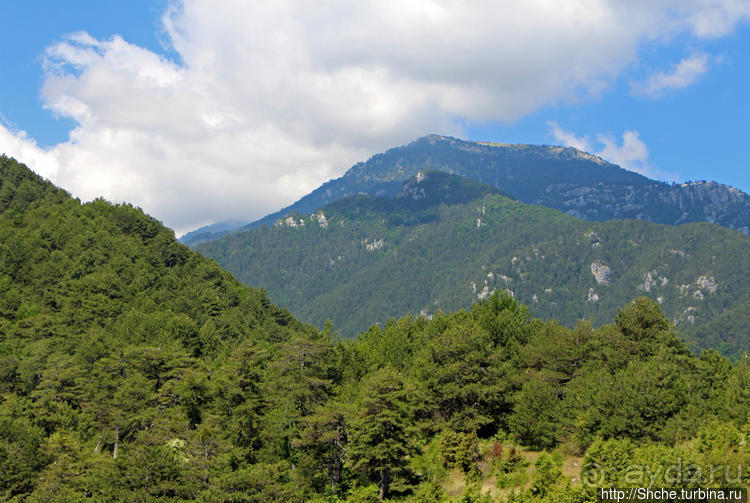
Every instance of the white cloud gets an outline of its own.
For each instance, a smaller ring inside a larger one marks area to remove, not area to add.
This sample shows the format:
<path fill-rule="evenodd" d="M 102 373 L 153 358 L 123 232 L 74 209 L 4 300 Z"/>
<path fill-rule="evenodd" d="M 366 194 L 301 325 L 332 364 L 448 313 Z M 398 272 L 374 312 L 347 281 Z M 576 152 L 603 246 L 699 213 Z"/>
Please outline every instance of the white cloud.
<path fill-rule="evenodd" d="M 715 38 L 730 34 L 739 20 L 747 20 L 750 16 L 750 3 L 746 0 L 686 0 L 682 7 L 682 15 L 687 23 L 692 26 L 692 32 L 697 36 L 704 38 Z"/>
<path fill-rule="evenodd" d="M 573 132 L 565 130 L 557 123 L 549 120 L 547 123 L 551 133 L 557 142 L 567 147 L 573 147 L 588 153 L 593 153 L 594 149 L 587 138 L 576 136 Z"/>
<path fill-rule="evenodd" d="M 720 0 L 609 1 L 605 0 L 512 0 L 501 5 L 489 0 L 450 2 L 443 0 L 377 0 L 312 2 L 289 0 L 266 2 L 188 0 L 172 3 L 163 18 L 165 37 L 179 57 L 179 64 L 116 36 L 101 41 L 79 31 L 48 47 L 42 96 L 47 110 L 77 122 L 68 141 L 42 150 L 27 136 L 0 126 L 0 151 L 14 155 L 84 200 L 101 195 L 115 201 L 132 201 L 180 232 L 216 220 L 254 219 L 287 204 L 371 154 L 431 132 L 461 135 L 460 123 L 489 120 L 512 121 L 547 104 L 585 99 L 603 92 L 625 67 L 635 61 L 644 42 L 659 43 L 677 36 L 712 37 L 725 35 L 748 18 L 747 2 Z M 637 152 L 631 139 L 628 151 Z"/>
<path fill-rule="evenodd" d="M 604 147 L 596 154 L 624 168 L 647 175 L 652 175 L 654 170 L 648 165 L 649 150 L 645 143 L 641 140 L 637 131 L 627 130 L 622 135 L 622 143 L 618 145 L 617 140 L 611 136 L 598 136 L 598 140 Z"/>
<path fill-rule="evenodd" d="M 558 124 L 554 122 L 548 122 L 549 131 L 558 143 L 568 147 L 572 147 L 598 156 L 625 169 L 639 173 L 650 178 L 671 181 L 676 181 L 678 177 L 673 173 L 660 170 L 651 164 L 649 160 L 649 150 L 637 131 L 627 130 L 621 135 L 621 143 L 612 134 L 599 134 L 593 139 L 586 136 L 579 136 L 572 132 L 564 129 Z"/>
<path fill-rule="evenodd" d="M 672 65 L 671 71 L 667 72 L 660 72 L 653 74 L 644 82 L 635 82 L 631 83 L 631 93 L 639 95 L 643 95 L 651 97 L 660 97 L 665 91 L 684 88 L 694 83 L 704 74 L 709 70 L 710 64 L 710 56 L 704 53 L 697 53 L 683 59 L 677 63 Z"/>
<path fill-rule="evenodd" d="M 31 166 L 40 175 L 46 178 L 56 178 L 56 176 L 59 165 L 54 151 L 46 151 L 38 146 L 34 140 L 24 131 L 11 128 L 3 124 L 4 121 L 0 121 L 0 152 L 11 154 Z M 0 115 L 0 119 L 4 118 Z"/>

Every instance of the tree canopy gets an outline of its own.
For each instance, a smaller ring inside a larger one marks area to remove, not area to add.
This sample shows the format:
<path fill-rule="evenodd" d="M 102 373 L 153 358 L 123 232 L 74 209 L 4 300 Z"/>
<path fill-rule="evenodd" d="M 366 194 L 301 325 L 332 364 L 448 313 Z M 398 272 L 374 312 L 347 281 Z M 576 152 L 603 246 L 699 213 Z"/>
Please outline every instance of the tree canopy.
<path fill-rule="evenodd" d="M 627 484 L 628 464 L 667 466 L 679 459 L 700 466 L 749 466 L 750 366 L 746 359 L 733 363 L 713 351 L 690 353 L 656 302 L 644 297 L 625 304 L 610 324 L 595 329 L 583 322 L 572 328 L 533 317 L 515 298 L 497 293 L 464 310 L 424 317 L 405 316 L 371 328 L 353 339 L 340 340 L 330 322 L 321 330 L 297 321 L 289 312 L 273 305 L 264 291 L 243 286 L 214 262 L 176 242 L 171 231 L 130 205 L 113 205 L 101 199 L 83 204 L 5 156 L 0 162 L 0 468 L 0 499 L 15 501 L 374 501 L 385 499 L 409 501 L 479 501 L 484 498 L 512 501 L 595 501 L 595 486 Z M 748 474 L 714 473 L 712 487 L 747 481 Z M 571 456 L 583 463 L 572 482 L 560 456 Z"/>

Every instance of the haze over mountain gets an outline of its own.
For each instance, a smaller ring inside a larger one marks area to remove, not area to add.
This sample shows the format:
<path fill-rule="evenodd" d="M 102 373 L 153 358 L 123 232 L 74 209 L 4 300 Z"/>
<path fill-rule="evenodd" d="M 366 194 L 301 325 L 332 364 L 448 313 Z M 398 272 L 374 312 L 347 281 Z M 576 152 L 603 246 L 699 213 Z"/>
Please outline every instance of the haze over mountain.
<path fill-rule="evenodd" d="M 445 173 L 427 171 L 410 178 L 393 199 L 365 194 L 344 197 L 311 213 L 292 212 L 277 220 L 273 227 L 261 227 L 197 245 L 198 251 L 216 260 L 248 285 L 264 285 L 272 299 L 306 321 L 320 325 L 329 317 L 344 336 L 351 336 L 375 322 L 383 322 L 408 313 L 429 315 L 439 310 L 450 311 L 464 307 L 497 291 L 507 291 L 527 305 L 536 316 L 553 317 L 570 326 L 583 317 L 599 325 L 615 315 L 619 306 L 642 294 L 655 299 L 697 349 L 715 347 L 727 355 L 739 356 L 750 348 L 750 278 L 750 237 L 714 224 L 698 223 L 670 226 L 634 220 L 588 222 L 543 206 L 527 205 L 503 195 L 493 187 Z M 575 165 L 580 153 L 562 150 L 560 154 Z M 604 165 L 615 177 L 632 178 L 630 173 Z M 584 158 L 583 172 L 593 161 Z"/>
<path fill-rule="evenodd" d="M 328 182 L 293 204 L 252 223 L 232 229 L 231 225 L 217 224 L 196 230 L 181 237 L 181 243 L 192 244 L 217 238 L 229 233 L 273 224 L 277 219 L 291 212 L 310 213 L 324 205 L 346 196 L 361 193 L 392 197 L 399 191 L 403 181 L 422 170 L 438 170 L 478 180 L 495 187 L 525 203 L 542 205 L 559 210 L 586 220 L 635 219 L 671 225 L 703 221 L 750 233 L 750 196 L 740 190 L 714 182 L 701 181 L 677 184 L 656 181 L 623 169 L 600 158 L 570 147 L 540 146 L 469 142 L 443 136 L 429 135 L 404 146 L 391 149 L 351 168 L 341 177 Z"/>

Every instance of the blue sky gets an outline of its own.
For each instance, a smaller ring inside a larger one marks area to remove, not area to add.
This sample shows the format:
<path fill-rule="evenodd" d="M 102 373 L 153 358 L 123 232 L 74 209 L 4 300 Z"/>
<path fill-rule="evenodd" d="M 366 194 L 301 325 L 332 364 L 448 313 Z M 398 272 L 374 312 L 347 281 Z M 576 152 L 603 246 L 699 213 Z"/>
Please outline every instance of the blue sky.
<path fill-rule="evenodd" d="M 10 1 L 0 3 L 0 19 L 7 20 L 0 34 L 0 45 L 5 48 L 0 54 L 0 60 L 6 78 L 0 79 L 0 111 L 8 124 L 28 131 L 41 145 L 48 146 L 65 141 L 74 124 L 72 120 L 54 116 L 43 108 L 40 92 L 44 79 L 42 64 L 44 49 L 70 32 L 85 31 L 97 38 L 107 38 L 115 34 L 121 34 L 126 40 L 162 53 L 169 53 L 161 42 L 159 19 L 166 5 L 166 1 L 140 0 L 116 1 L 66 0 L 65 2 L 38 0 L 16 2 Z"/>
<path fill-rule="evenodd" d="M 487 123 L 470 126 L 468 135 L 473 139 L 497 139 L 517 143 L 556 143 L 545 124 L 552 120 L 581 136 L 595 137 L 600 134 L 620 135 L 627 130 L 637 131 L 649 150 L 649 163 L 653 168 L 651 177 L 670 181 L 715 180 L 750 192 L 750 163 L 746 150 L 750 142 L 750 96 L 750 28 L 743 26 L 730 36 L 700 44 L 680 39 L 663 47 L 655 46 L 642 51 L 639 61 L 617 78 L 613 86 L 597 98 L 578 103 L 544 107 L 512 123 Z M 710 69 L 693 84 L 684 88 L 667 91 L 656 97 L 633 95 L 628 82 L 646 79 L 650 69 L 660 70 L 696 51 L 701 51 L 714 59 Z"/>
<path fill-rule="evenodd" d="M 75 0 L 65 1 L 0 2 L 0 18 L 7 20 L 0 34 L 3 77 L 0 81 L 0 151 L 16 157 L 77 196 L 134 202 L 180 232 L 218 220 L 251 220 L 284 206 L 370 155 L 429 133 L 450 134 L 473 140 L 574 145 L 652 177 L 670 181 L 712 179 L 750 192 L 750 176 L 745 149 L 749 145 L 750 87 L 750 3 L 741 1 L 639 2 L 576 1 L 555 5 L 540 0 L 508 1 L 501 13 L 493 2 L 467 2 L 457 7 L 437 0 L 361 2 L 330 1 L 317 6 L 293 0 L 275 2 L 134 0 L 129 2 Z"/>

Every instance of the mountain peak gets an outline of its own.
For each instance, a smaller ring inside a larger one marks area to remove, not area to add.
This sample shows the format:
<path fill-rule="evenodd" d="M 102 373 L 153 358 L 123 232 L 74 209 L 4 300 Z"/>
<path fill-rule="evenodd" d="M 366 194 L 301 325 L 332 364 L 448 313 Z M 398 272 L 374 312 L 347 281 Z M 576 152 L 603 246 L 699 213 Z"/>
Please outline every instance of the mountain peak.
<path fill-rule="evenodd" d="M 432 145 L 440 143 L 463 150 L 471 152 L 480 153 L 485 150 L 488 153 L 499 150 L 510 151 L 540 155 L 544 155 L 558 159 L 578 159 L 593 162 L 599 165 L 615 165 L 598 156 L 576 148 L 553 145 L 516 144 L 512 143 L 481 141 L 468 141 L 448 136 L 434 134 L 430 134 L 418 139 L 413 143 L 425 142 Z"/>

